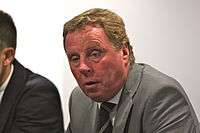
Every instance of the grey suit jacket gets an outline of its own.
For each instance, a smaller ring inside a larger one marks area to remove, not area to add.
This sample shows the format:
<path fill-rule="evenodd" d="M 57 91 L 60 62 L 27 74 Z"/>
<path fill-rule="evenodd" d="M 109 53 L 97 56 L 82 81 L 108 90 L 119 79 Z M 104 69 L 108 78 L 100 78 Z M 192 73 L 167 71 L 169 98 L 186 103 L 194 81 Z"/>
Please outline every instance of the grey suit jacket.
<path fill-rule="evenodd" d="M 177 81 L 170 77 L 160 72 L 148 65 L 142 64 L 134 64 L 133 69 L 130 69 L 128 79 L 124 87 L 118 106 L 113 129 L 113 133 L 200 133 L 200 131 L 197 118 L 191 104 L 188 99 L 184 91 L 181 86 Z M 70 98 L 69 106 L 70 118 L 70 122 L 66 133 L 96 133 L 96 124 L 98 108 L 97 107 L 97 103 L 93 101 L 84 94 L 81 89 L 77 87 L 73 91 Z"/>

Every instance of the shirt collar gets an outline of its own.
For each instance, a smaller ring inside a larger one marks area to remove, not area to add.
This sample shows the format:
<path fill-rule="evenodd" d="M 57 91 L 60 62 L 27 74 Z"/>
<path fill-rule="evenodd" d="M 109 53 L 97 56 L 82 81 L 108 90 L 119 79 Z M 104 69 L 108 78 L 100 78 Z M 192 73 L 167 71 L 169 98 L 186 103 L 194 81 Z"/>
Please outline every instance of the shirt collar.
<path fill-rule="evenodd" d="M 8 77 L 7 78 L 4 82 L 0 87 L 0 92 L 4 91 L 6 88 L 8 84 L 8 82 L 9 82 L 11 77 L 13 73 L 14 67 L 13 63 L 11 66 L 11 70 Z"/>
<path fill-rule="evenodd" d="M 123 89 L 122 89 L 116 94 L 118 95 L 116 95 L 111 99 L 108 101 L 106 102 L 112 103 L 117 105 L 119 102 L 121 94 Z M 98 102 L 98 108 L 100 108 L 102 102 Z"/>
<path fill-rule="evenodd" d="M 119 103 L 117 102 L 119 102 L 122 90 L 122 88 L 117 94 L 117 95 L 113 97 L 113 98 L 106 102 L 117 104 Z"/>

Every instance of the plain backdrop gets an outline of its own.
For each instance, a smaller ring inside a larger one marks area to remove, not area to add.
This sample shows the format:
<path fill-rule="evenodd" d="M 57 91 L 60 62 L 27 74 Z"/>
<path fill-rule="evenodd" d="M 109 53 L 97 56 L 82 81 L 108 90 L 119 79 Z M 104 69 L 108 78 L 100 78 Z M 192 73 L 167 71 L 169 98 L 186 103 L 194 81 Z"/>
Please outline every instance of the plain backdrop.
<path fill-rule="evenodd" d="M 85 10 L 96 7 L 107 8 L 112 10 L 119 14 L 124 20 L 129 38 L 133 47 L 136 60 L 136 62 L 140 62 L 147 63 L 167 74 L 175 78 L 182 84 L 194 108 L 199 119 L 200 119 L 200 77 L 200 45 L 200 0 L 19 0 L 0 0 L 0 9 L 1 9 L 9 13 L 13 18 L 17 27 L 18 35 L 16 58 L 24 65 L 33 71 L 43 75 L 50 79 L 58 87 L 62 102 L 65 124 L 66 127 L 69 121 L 68 106 L 68 102 L 71 91 L 76 86 L 76 82 L 71 73 L 63 47 L 63 39 L 62 35 L 64 23 Z"/>

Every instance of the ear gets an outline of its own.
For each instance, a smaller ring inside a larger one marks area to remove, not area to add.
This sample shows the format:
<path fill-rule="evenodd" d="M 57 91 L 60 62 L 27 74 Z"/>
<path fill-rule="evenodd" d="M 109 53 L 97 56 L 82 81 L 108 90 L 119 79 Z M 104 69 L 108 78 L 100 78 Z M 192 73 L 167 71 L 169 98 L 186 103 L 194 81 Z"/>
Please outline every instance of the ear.
<path fill-rule="evenodd" d="M 128 64 L 129 60 L 129 50 L 127 45 L 125 43 L 122 48 L 123 59 L 125 62 L 125 64 Z"/>
<path fill-rule="evenodd" d="M 2 51 L 2 61 L 4 66 L 10 65 L 14 59 L 15 51 L 15 49 L 11 47 L 7 47 L 9 48 L 4 48 Z"/>

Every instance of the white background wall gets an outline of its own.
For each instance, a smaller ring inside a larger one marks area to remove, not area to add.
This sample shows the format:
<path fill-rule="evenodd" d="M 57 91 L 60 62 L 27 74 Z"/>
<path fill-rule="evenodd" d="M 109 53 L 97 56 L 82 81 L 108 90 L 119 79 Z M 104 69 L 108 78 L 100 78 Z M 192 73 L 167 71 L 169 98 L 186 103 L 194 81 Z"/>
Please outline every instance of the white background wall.
<path fill-rule="evenodd" d="M 68 100 L 71 92 L 76 83 L 70 71 L 63 48 L 62 37 L 62 30 L 64 22 L 68 20 L 89 8 L 99 7 L 111 9 L 119 14 L 124 20 L 126 24 L 128 35 L 133 46 L 136 58 L 136 62 L 144 62 L 150 64 L 165 73 L 175 78 L 182 84 L 192 103 L 199 119 L 200 119 L 200 99 L 199 95 L 200 91 L 200 51 L 200 0 L 72 0 L 4 0 L 0 0 L 0 8 L 12 15 L 18 30 L 18 43 L 16 56 L 20 62 L 30 69 L 47 77 L 58 87 L 62 100 L 65 122 L 66 126 L 69 120 L 68 109 Z"/>

